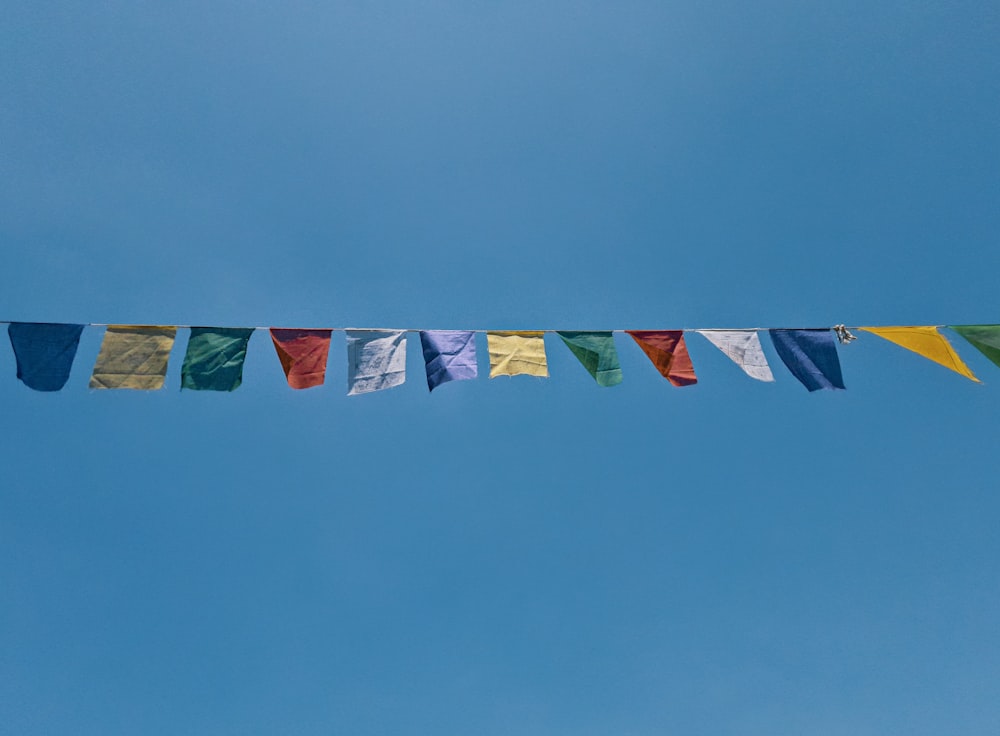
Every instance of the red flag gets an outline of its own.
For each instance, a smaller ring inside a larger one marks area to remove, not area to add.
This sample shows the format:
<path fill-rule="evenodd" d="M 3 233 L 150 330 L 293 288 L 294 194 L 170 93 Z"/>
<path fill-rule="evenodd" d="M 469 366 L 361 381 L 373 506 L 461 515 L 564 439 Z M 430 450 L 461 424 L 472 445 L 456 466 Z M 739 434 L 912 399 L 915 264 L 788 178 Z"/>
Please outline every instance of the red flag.
<path fill-rule="evenodd" d="M 270 334 L 290 387 L 294 389 L 304 389 L 322 385 L 324 381 L 332 330 L 280 329 L 271 327 Z"/>
<path fill-rule="evenodd" d="M 696 384 L 697 380 L 686 346 L 682 330 L 675 331 L 627 331 L 649 358 L 660 373 L 675 386 L 679 387 Z"/>

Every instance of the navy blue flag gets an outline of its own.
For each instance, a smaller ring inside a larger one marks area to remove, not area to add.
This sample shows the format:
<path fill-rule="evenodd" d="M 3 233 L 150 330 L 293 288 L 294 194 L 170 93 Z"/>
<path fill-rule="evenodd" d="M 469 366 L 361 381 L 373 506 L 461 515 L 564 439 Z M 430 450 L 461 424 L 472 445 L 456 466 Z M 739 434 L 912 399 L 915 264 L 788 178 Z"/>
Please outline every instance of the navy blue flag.
<path fill-rule="evenodd" d="M 769 332 L 776 351 L 788 369 L 810 392 L 825 389 L 845 389 L 834 334 L 830 329 L 770 329 Z"/>
<path fill-rule="evenodd" d="M 38 391 L 58 391 L 63 388 L 69 377 L 84 325 L 72 324 L 28 323 L 13 322 L 9 325 L 8 332 L 16 359 L 17 367 L 17 377 L 28 387 Z"/>

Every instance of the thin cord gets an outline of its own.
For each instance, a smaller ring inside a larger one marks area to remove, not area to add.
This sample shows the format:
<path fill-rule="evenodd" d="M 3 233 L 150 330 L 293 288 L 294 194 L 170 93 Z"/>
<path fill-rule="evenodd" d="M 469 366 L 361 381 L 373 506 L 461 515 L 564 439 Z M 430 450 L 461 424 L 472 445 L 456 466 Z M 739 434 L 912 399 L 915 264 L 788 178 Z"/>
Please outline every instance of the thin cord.
<path fill-rule="evenodd" d="M 834 330 L 830 327 L 790 327 L 774 328 L 760 327 L 738 328 L 660 328 L 645 330 L 604 329 L 596 330 L 521 329 L 517 330 L 486 329 L 450 330 L 482 334 L 487 333 L 510 332 L 518 333 L 531 332 L 551 333 L 564 332 L 610 332 L 614 333 L 675 331 L 692 332 L 765 331 L 771 329 L 808 330 Z M 400 332 L 413 333 L 417 332 L 438 331 L 438 328 L 411 328 L 307 327 L 292 327 L 286 328 L 278 327 L 257 326 L 246 328 L 259 331 L 275 329 L 328 330 L 332 332 L 361 331 Z M 103 323 L 81 323 L 88 327 L 173 327 L 179 329 L 203 328 L 207 329 L 220 328 L 217 324 L 213 326 L 199 325 L 134 325 Z M 948 325 L 894 325 L 890 327 L 927 327 L 944 328 Z M 847 326 L 848 330 L 865 329 L 861 326 Z M 0 320 L 0 324 L 12 324 L 18 321 Z M 866 325 L 865 327 L 881 328 L 874 325 Z"/>

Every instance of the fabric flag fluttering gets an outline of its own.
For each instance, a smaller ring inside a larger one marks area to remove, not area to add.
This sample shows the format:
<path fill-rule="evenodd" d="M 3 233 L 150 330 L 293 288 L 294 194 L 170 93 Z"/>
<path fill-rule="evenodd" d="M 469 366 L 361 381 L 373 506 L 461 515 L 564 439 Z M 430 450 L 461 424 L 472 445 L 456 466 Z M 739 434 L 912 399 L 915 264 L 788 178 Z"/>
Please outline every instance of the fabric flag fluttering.
<path fill-rule="evenodd" d="M 626 331 L 640 347 L 660 373 L 664 377 L 673 385 L 679 387 L 694 385 L 697 381 L 693 365 L 686 347 L 683 331 L 679 330 L 669 331 Z"/>
<path fill-rule="evenodd" d="M 489 355 L 490 377 L 524 375 L 549 377 L 544 332 L 555 332 L 600 386 L 615 386 L 623 379 L 613 331 L 540 331 L 420 330 L 420 338 L 429 391 L 447 382 L 478 378 L 477 333 L 485 331 Z M 178 326 L 90 324 L 106 329 L 89 383 L 90 389 L 162 389 Z M 626 331 L 664 377 L 677 387 L 699 383 L 685 341 L 685 332 L 698 332 L 754 379 L 771 383 L 775 379 L 761 345 L 760 328 Z M 6 322 L 20 381 L 33 390 L 51 392 L 62 390 L 69 379 L 85 324 Z M 191 327 L 181 373 L 181 389 L 230 392 L 241 386 L 249 341 L 257 328 Z M 827 328 L 802 329 L 768 328 L 775 350 L 789 371 L 810 391 L 845 388 L 836 341 L 846 345 L 857 339 L 844 324 Z M 407 333 L 419 330 L 362 330 L 337 328 L 347 336 L 349 396 L 396 387 L 405 382 Z M 324 384 L 333 329 L 272 328 L 270 334 L 289 386 L 297 390 Z M 979 383 L 938 325 L 917 326 L 855 327 L 901 346 Z M 1000 367 L 1000 323 L 948 326 Z"/>
<path fill-rule="evenodd" d="M 845 389 L 834 334 L 830 329 L 770 329 L 769 332 L 776 351 L 788 369 L 810 392 L 820 390 Z"/>
<path fill-rule="evenodd" d="M 895 327 L 861 327 L 860 330 L 874 334 L 918 354 L 976 382 L 980 382 L 957 354 L 947 340 L 935 326 L 899 326 Z"/>
<path fill-rule="evenodd" d="M 270 328 L 270 334 L 289 386 L 294 389 L 305 389 L 319 386 L 324 383 L 332 331 L 328 329 L 288 329 Z"/>
<path fill-rule="evenodd" d="M 37 391 L 52 392 L 61 390 L 68 380 L 84 326 L 80 324 L 26 323 L 13 322 L 8 325 L 8 333 L 16 359 L 17 377 L 26 386 Z"/>
<path fill-rule="evenodd" d="M 405 382 L 406 353 L 406 331 L 347 330 L 348 374 L 349 395 L 357 395 L 386 389 L 401 385 Z"/>
<path fill-rule="evenodd" d="M 767 382 L 773 382 L 774 378 L 762 348 L 758 334 L 755 330 L 698 330 L 697 332 L 707 339 L 744 371 L 750 377 L 757 380 Z"/>
<path fill-rule="evenodd" d="M 230 328 L 192 327 L 182 368 L 182 389 L 221 391 L 233 391 L 241 385 L 244 363 L 246 358 L 248 342 L 254 331 L 252 328 Z"/>
<path fill-rule="evenodd" d="M 582 332 L 560 331 L 556 333 L 600 386 L 608 387 L 620 384 L 622 380 L 622 371 L 612 332 L 608 331 Z"/>
<path fill-rule="evenodd" d="M 467 331 L 432 330 L 420 332 L 420 337 L 427 378 L 428 389 L 432 390 L 445 382 L 475 379 L 478 375 L 475 332 Z"/>
<path fill-rule="evenodd" d="M 994 324 L 983 324 L 979 325 L 954 325 L 949 328 L 958 333 L 996 365 L 1000 366 L 1000 325 Z"/>
<path fill-rule="evenodd" d="M 529 375 L 541 377 L 548 377 L 547 359 L 544 341 L 544 331 L 495 331 L 486 333 L 490 363 L 490 379 L 499 376 Z"/>
<path fill-rule="evenodd" d="M 166 326 L 111 325 L 106 330 L 89 385 L 93 389 L 124 389 L 157 390 L 163 387 L 170 353 L 176 336 L 176 327 Z"/>

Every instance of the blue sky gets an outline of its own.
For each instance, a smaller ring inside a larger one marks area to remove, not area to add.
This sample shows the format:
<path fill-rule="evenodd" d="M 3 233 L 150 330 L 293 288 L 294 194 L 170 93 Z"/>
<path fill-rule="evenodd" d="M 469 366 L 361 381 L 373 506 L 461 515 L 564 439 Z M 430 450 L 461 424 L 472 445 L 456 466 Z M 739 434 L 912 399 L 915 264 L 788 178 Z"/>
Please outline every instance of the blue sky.
<path fill-rule="evenodd" d="M 290 391 L 265 333 L 252 338 L 243 387 L 229 396 L 178 391 L 182 330 L 163 392 L 88 392 L 101 331 L 88 329 L 65 391 L 43 396 L 17 384 L 12 354 L 0 350 L 3 444 L 0 454 L 0 722 L 10 734 L 192 734 L 625 734 L 984 734 L 1000 729 L 1000 546 L 994 461 L 1000 388 L 995 367 L 953 335 L 982 387 L 867 334 L 840 352 L 848 391 L 808 395 L 768 351 L 778 382 L 754 383 L 698 335 L 688 340 L 700 384 L 678 390 L 658 376 L 632 341 L 619 340 L 625 383 L 598 389 L 564 346 L 549 340 L 550 379 L 480 379 L 425 391 L 418 343 L 411 338 L 407 384 L 379 394 L 347 398 L 343 337 L 335 335 L 325 387 Z M 764 3 L 133 3 L 10 3 L 0 27 L 0 319 L 35 321 L 410 328 L 615 329 L 997 322 L 1000 10 L 987 2 Z"/>

